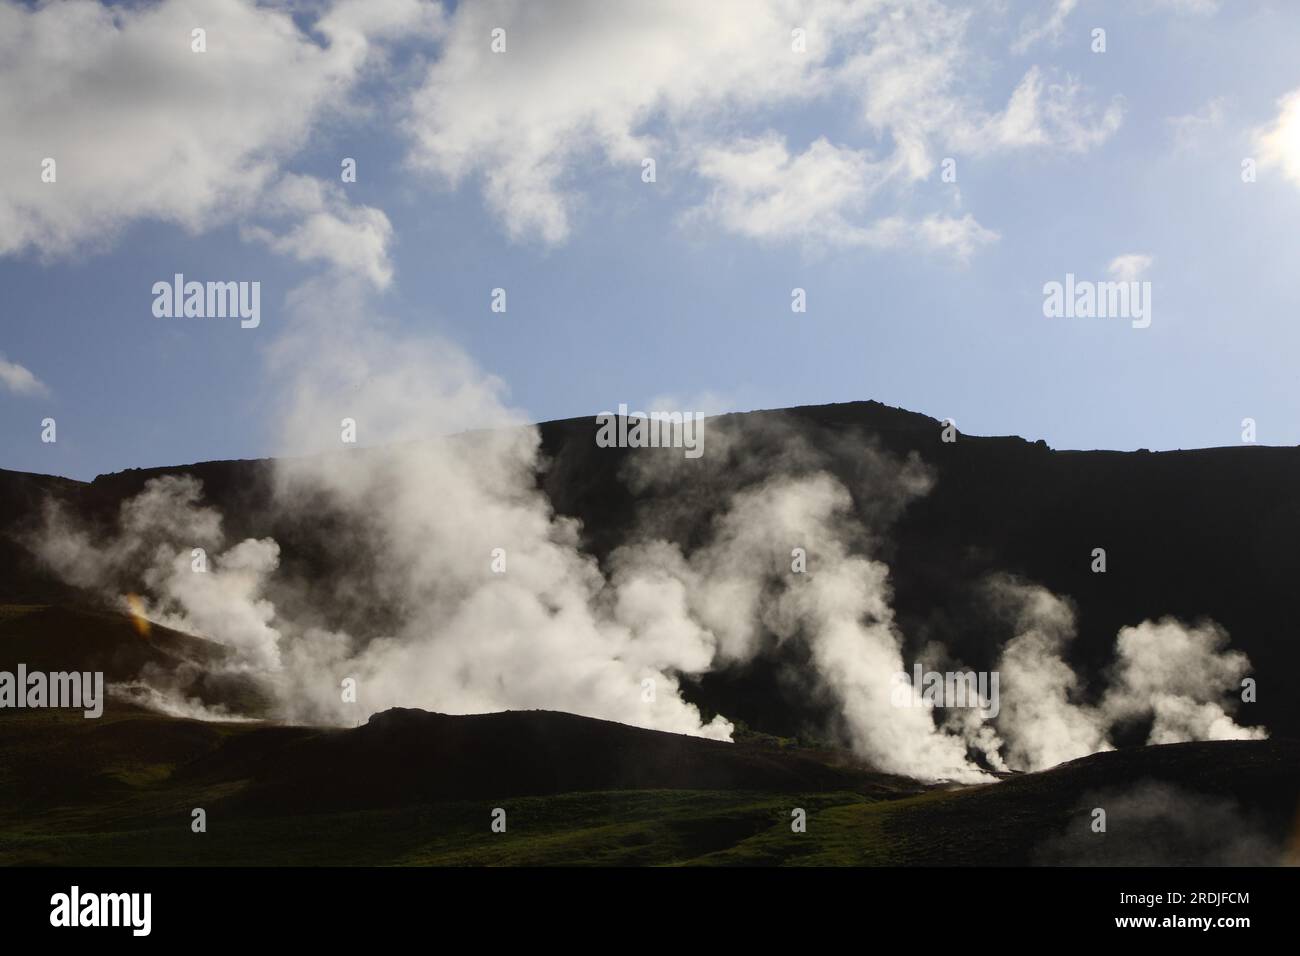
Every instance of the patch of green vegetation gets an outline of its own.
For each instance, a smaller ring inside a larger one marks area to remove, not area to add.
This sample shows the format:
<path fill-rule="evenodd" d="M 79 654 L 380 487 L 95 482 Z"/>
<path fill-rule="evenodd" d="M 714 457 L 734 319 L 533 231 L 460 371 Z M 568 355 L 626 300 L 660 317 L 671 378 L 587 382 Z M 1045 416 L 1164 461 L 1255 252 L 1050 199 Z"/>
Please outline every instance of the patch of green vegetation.
<path fill-rule="evenodd" d="M 248 809 L 246 780 L 197 778 L 184 765 L 255 729 L 251 724 L 216 724 L 162 718 L 148 713 L 117 710 L 94 722 L 63 712 L 13 712 L 0 719 L 0 864 L 127 865 L 655 865 L 796 863 L 853 854 L 830 845 L 816 822 L 821 815 L 870 806 L 870 798 L 854 792 L 796 794 L 706 790 L 609 791 L 428 803 L 408 807 L 325 813 Z M 809 814 L 808 833 L 791 833 L 791 811 L 799 806 Z M 207 812 L 207 833 L 191 832 L 191 811 L 198 806 Z M 507 832 L 491 832 L 493 807 L 507 810 Z"/>
<path fill-rule="evenodd" d="M 831 865 L 905 862 L 908 852 L 890 826 L 890 812 L 919 800 L 946 799 L 936 792 L 908 800 L 878 800 L 853 792 L 803 793 L 679 790 L 608 791 L 448 802 L 350 812 L 308 813 L 246 809 L 247 780 L 201 780 L 182 771 L 185 763 L 253 730 L 256 725 L 203 723 L 119 710 L 93 722 L 61 712 L 14 712 L 0 719 L 0 864 L 129 865 L 557 865 L 580 866 L 709 865 Z M 191 832 L 191 811 L 198 806 L 207 811 L 207 833 Z M 491 832 L 491 811 L 496 806 L 507 810 L 507 832 Z M 798 806 L 807 813 L 807 832 L 791 832 L 791 811 Z"/>
<path fill-rule="evenodd" d="M 856 791 L 786 793 L 734 790 L 612 790 L 495 798 L 440 800 L 401 806 L 406 790 L 375 788 L 382 796 L 348 804 L 308 788 L 268 791 L 259 770 L 295 757 L 299 746 L 339 731 L 247 724 L 213 724 L 118 709 L 95 721 L 64 711 L 8 711 L 0 715 L 0 864 L 99 865 L 706 866 L 1021 865 L 1038 861 L 1043 842 L 1086 820 L 1079 799 L 1101 787 L 1131 787 L 1148 778 L 1160 760 L 1198 791 L 1221 779 L 1238 800 L 1251 793 L 1276 795 L 1275 830 L 1290 833 L 1296 794 L 1296 745 L 1285 741 L 1179 745 L 1128 754 L 1118 751 L 992 784 L 925 790 L 872 786 Z M 206 810 L 207 833 L 191 832 L 193 808 Z M 506 833 L 491 832 L 494 807 L 506 810 Z M 803 833 L 791 830 L 795 807 L 807 813 Z M 322 811 L 323 806 L 370 806 L 366 810 Z"/>
<path fill-rule="evenodd" d="M 863 803 L 864 798 L 853 793 L 785 795 L 707 791 L 621 791 L 444 803 L 380 811 L 265 817 L 242 816 L 222 802 L 222 795 L 208 791 L 158 807 L 146 818 L 122 812 L 127 808 L 51 808 L 37 817 L 0 823 L 0 864 L 153 865 L 376 865 L 603 866 L 680 865 L 701 862 L 763 863 L 762 854 L 744 850 L 730 860 L 716 854 L 770 832 L 789 834 L 792 807 L 804 807 L 811 816 L 839 805 Z M 208 833 L 196 834 L 190 831 L 190 804 L 206 808 Z M 491 832 L 492 808 L 506 809 L 506 833 Z"/>

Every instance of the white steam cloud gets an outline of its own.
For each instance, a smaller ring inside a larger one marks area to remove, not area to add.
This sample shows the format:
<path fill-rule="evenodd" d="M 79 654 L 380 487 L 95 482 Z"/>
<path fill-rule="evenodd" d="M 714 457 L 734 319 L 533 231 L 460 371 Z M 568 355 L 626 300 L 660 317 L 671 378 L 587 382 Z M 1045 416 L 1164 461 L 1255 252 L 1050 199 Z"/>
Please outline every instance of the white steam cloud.
<path fill-rule="evenodd" d="M 886 564 L 849 551 L 851 535 L 861 532 L 849 491 L 825 472 L 798 478 L 776 477 L 736 494 L 716 523 L 711 541 L 688 558 L 663 540 L 621 549 L 614 557 L 623 579 L 667 581 L 677 599 L 656 609 L 658 634 L 688 634 L 702 626 L 717 637 L 720 659 L 734 661 L 751 659 L 765 636 L 806 642 L 820 686 L 834 696 L 852 748 L 883 770 L 932 778 L 975 780 L 988 776 L 968 760 L 962 738 L 940 731 L 926 707 L 898 708 L 892 702 L 890 676 L 904 669 L 901 639 L 894 624 Z M 793 549 L 802 548 L 810 565 L 805 573 L 792 573 Z"/>
<path fill-rule="evenodd" d="M 1150 621 L 1120 631 L 1109 687 L 1091 701 L 1067 658 L 1076 625 L 1071 605 L 1040 587 L 1001 577 L 990 583 L 990 599 L 1009 613 L 1016 631 L 1000 652 L 1002 703 L 994 723 L 966 710 L 937 711 L 912 687 L 912 706 L 898 706 L 894 676 L 908 669 L 885 560 L 888 526 L 935 479 L 924 465 L 868 447 L 822 448 L 785 425 L 712 422 L 709 462 L 693 462 L 649 448 L 632 452 L 623 476 L 633 492 L 668 488 L 680 514 L 646 513 L 602 565 L 585 548 L 578 522 L 557 514 L 537 481 L 544 468 L 539 433 L 504 403 L 504 387 L 448 342 L 397 340 L 365 316 L 360 280 L 307 284 L 290 301 L 300 321 L 275 347 L 274 370 L 285 391 L 280 429 L 289 456 L 277 461 L 271 483 L 273 521 L 313 531 L 325 568 L 290 565 L 271 535 L 230 542 L 195 478 L 155 478 L 121 508 L 116 529 L 94 535 L 52 507 L 33 549 L 69 582 L 117 595 L 143 590 L 148 618 L 220 643 L 229 653 L 214 669 L 255 678 L 281 719 L 346 725 L 394 705 L 457 713 L 536 708 L 558 709 L 660 730 L 730 739 L 734 727 L 725 715 L 705 715 L 683 695 L 682 679 L 749 661 L 789 643 L 803 649 L 810 691 L 833 703 L 837 731 L 856 753 L 884 771 L 967 782 L 991 779 L 988 770 L 1037 769 L 1111 747 L 1112 728 L 1148 719 L 1151 742 L 1264 736 L 1264 730 L 1238 726 L 1224 702 L 1250 667 L 1217 625 Z M 153 674 L 130 686 L 131 698 L 169 712 L 221 717 L 182 686 Z M 831 473 L 835 457 L 852 463 L 853 487 Z M 362 449 L 340 444 L 344 419 L 354 423 Z M 330 615 L 316 599 L 322 591 L 348 614 Z M 204 548 L 208 570 L 194 571 L 194 548 Z M 799 548 L 807 569 L 794 570 Z"/>
<path fill-rule="evenodd" d="M 999 665 L 1004 689 L 1003 706 L 996 725 L 1005 743 L 1006 762 L 1012 769 L 1037 770 L 1113 747 L 1111 739 L 1118 728 L 1145 722 L 1151 724 L 1146 743 L 1161 744 L 1199 740 L 1264 739 L 1266 729 L 1239 726 L 1227 711 L 1251 667 L 1245 653 L 1227 649 L 1228 634 L 1212 621 L 1189 626 L 1169 617 L 1119 630 L 1108 686 L 1096 704 L 1088 704 L 1078 677 L 1066 660 L 1066 649 L 1077 633 L 1074 608 L 1042 587 L 1001 576 L 988 583 L 993 599 L 1015 613 L 1016 635 L 1004 647 Z"/>
<path fill-rule="evenodd" d="M 1002 676 L 1004 694 L 997 727 L 1005 742 L 1005 758 L 1009 768 L 1027 770 L 1040 769 L 1095 752 L 1111 749 L 1100 715 L 1082 701 L 1082 690 L 1078 676 L 1064 658 L 1065 647 L 1075 636 L 1075 615 L 1069 604 L 1043 588 L 1006 578 L 997 578 L 989 583 L 993 600 L 1014 611 L 1016 634 L 1004 647 L 998 668 Z"/>

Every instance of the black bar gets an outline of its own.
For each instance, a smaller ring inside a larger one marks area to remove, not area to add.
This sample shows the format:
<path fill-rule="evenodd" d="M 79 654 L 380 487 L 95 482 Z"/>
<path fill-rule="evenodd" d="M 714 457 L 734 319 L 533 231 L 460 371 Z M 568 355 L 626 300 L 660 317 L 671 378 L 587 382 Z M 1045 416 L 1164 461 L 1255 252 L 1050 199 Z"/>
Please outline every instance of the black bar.
<path fill-rule="evenodd" d="M 548 938 L 591 933 L 594 940 L 683 940 L 686 933 L 760 942 L 773 933 L 828 932 L 832 925 L 868 947 L 898 932 L 917 942 L 1011 941 L 1047 931 L 1057 940 L 1112 938 L 1179 939 L 1195 933 L 1217 941 L 1240 939 L 1240 934 L 1295 932 L 1300 870 L 1281 868 L 992 869 L 984 868 L 682 870 L 678 869 L 395 869 L 391 868 L 63 869 L 0 869 L 0 912 L 7 939 L 41 936 L 136 940 L 131 927 L 52 927 L 54 894 L 132 893 L 150 893 L 150 939 L 189 944 L 267 940 L 336 942 L 348 938 L 395 941 L 405 934 L 447 945 L 469 930 L 479 942 L 518 935 L 539 945 Z M 1248 926 L 1159 925 L 1165 920 L 1248 918 Z M 1156 926 L 1118 926 L 1117 919 L 1154 918 Z"/>

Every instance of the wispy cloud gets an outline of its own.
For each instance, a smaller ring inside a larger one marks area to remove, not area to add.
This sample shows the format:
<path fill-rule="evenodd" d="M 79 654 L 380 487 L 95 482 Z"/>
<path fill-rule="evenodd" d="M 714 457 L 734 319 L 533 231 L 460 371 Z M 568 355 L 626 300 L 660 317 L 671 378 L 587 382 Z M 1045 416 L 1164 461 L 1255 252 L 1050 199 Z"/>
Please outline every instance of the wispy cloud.
<path fill-rule="evenodd" d="M 1186 146 L 1191 145 L 1207 134 L 1217 130 L 1222 127 L 1226 115 L 1227 97 L 1220 96 L 1211 99 L 1200 109 L 1188 114 L 1169 117 L 1167 121 L 1179 145 Z"/>
<path fill-rule="evenodd" d="M 721 227 L 763 241 L 787 225 L 803 240 L 886 244 L 904 233 L 853 220 L 810 192 L 820 182 L 859 210 L 886 177 L 899 186 L 924 181 L 950 149 L 972 154 L 1025 148 L 1090 149 L 1104 141 L 1123 119 L 1120 102 L 1094 108 L 1074 79 L 1056 79 L 1034 66 L 1011 91 L 989 91 L 995 105 L 986 107 L 966 33 L 971 14 L 933 0 L 816 0 L 800 6 L 796 18 L 783 0 L 668 0 L 652 5 L 617 5 L 571 0 L 541 7 L 516 0 L 504 0 L 494 5 L 461 4 L 449 20 L 445 49 L 412 99 L 407 129 L 412 141 L 410 162 L 454 185 L 474 177 L 511 237 L 557 244 L 569 238 L 582 197 L 573 184 L 583 166 L 638 167 L 644 157 L 673 157 L 675 168 L 697 174 L 719 189 L 708 205 Z M 833 96 L 857 107 L 858 128 L 850 142 L 819 139 L 800 153 L 769 132 L 783 109 Z M 499 23 L 511 23 L 504 52 L 494 53 L 485 39 Z M 875 218 L 891 222 L 905 213 L 901 194 Z M 921 231 L 944 238 L 955 235 L 959 218 Z M 936 219 L 937 211 L 925 210 L 919 219 Z"/>
<path fill-rule="evenodd" d="M 1059 0 L 1049 15 L 1043 19 L 1027 17 L 1022 23 L 1019 35 L 1011 47 L 1013 53 L 1022 54 L 1028 51 L 1032 46 L 1045 39 L 1053 43 L 1059 42 L 1064 30 L 1066 20 L 1077 5 L 1078 0 Z"/>
<path fill-rule="evenodd" d="M 1119 281 L 1137 281 L 1149 270 L 1154 261 L 1152 256 L 1139 253 L 1130 253 L 1114 257 L 1107 266 L 1108 272 L 1112 279 Z"/>
<path fill-rule="evenodd" d="M 13 394 L 24 396 L 46 396 L 50 393 L 48 387 L 42 382 L 27 368 L 14 362 L 7 360 L 4 354 L 0 352 L 0 383 Z"/>

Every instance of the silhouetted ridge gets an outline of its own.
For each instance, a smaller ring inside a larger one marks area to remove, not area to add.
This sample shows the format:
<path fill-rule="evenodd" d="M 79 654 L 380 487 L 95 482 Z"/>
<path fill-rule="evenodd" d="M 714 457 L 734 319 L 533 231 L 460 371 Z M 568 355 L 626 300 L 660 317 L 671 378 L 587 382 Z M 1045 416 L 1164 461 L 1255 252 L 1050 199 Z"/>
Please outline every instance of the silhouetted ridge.
<path fill-rule="evenodd" d="M 971 668 L 990 669 L 1009 634 L 1005 623 L 991 614 L 980 588 L 990 574 L 1015 574 L 1071 599 L 1078 609 L 1079 634 L 1069 647 L 1070 662 L 1090 685 L 1101 682 L 1119 628 L 1168 615 L 1191 622 L 1208 616 L 1224 626 L 1260 676 L 1300 672 L 1300 641 L 1291 640 L 1295 581 L 1300 579 L 1300 448 L 1242 446 L 1171 452 L 1058 451 L 1020 438 L 959 436 L 956 442 L 943 443 L 938 419 L 871 401 L 721 415 L 720 420 L 754 424 L 792 423 L 813 443 L 873 443 L 898 456 L 916 456 L 936 478 L 931 491 L 908 506 L 895 526 L 874 545 L 890 569 L 894 611 L 909 657 L 936 639 Z M 292 519 L 275 508 L 271 492 L 272 461 L 250 460 L 135 470 L 99 477 L 90 483 L 0 471 L 0 603 L 58 603 L 89 600 L 47 574 L 21 546 L 21 533 L 32 529 L 47 495 L 92 524 L 112 522 L 122 501 L 139 492 L 151 476 L 186 473 L 203 480 L 205 501 L 220 511 L 228 541 L 271 536 L 279 543 L 282 573 L 314 588 L 308 598 L 342 629 L 383 627 L 371 609 L 340 608 L 333 581 L 351 555 L 339 550 L 347 535 L 324 515 Z M 581 521 L 583 549 L 603 562 L 637 524 L 638 514 L 675 505 L 673 487 L 634 496 L 625 480 L 625 464 L 634 450 L 596 447 L 594 415 L 539 425 L 546 465 L 536 479 L 557 512 Z M 782 678 L 790 661 L 763 659 L 683 682 L 685 695 L 709 717 L 717 712 L 769 733 L 792 737 L 826 724 L 825 703 Z M 1263 692 L 1242 717 L 1282 735 L 1300 736 L 1300 696 Z M 701 533 L 728 502 L 721 500 L 702 506 L 691 527 Z M 1107 573 L 1091 573 L 1091 553 L 1097 546 L 1107 549 Z M 835 476 L 852 488 L 856 475 L 848 470 Z"/>
<path fill-rule="evenodd" d="M 249 779 L 252 784 L 241 802 L 274 811 L 287 810 L 309 793 L 314 808 L 349 809 L 451 799 L 551 794 L 581 791 L 661 789 L 746 790 L 777 792 L 846 791 L 883 794 L 922 790 L 921 785 L 901 777 L 878 773 L 844 755 L 781 749 L 749 743 L 729 743 L 645 729 L 554 711 L 518 711 L 456 716 L 399 708 L 377 713 L 357 729 L 326 731 L 268 727 L 252 731 L 183 770 L 186 780 Z"/>

